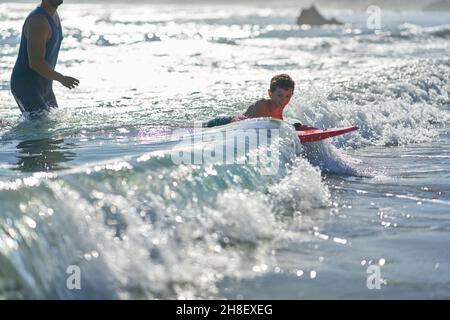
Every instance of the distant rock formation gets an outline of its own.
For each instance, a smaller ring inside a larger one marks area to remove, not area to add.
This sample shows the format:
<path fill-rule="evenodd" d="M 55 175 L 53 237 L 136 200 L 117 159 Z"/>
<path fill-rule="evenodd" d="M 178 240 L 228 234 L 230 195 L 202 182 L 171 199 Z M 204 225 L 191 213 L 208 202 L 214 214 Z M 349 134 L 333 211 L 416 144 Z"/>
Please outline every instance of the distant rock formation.
<path fill-rule="evenodd" d="M 450 11 L 450 1 L 448 0 L 441 0 L 432 3 L 428 5 L 423 8 L 423 11 Z"/>
<path fill-rule="evenodd" d="M 297 24 L 300 25 L 309 25 L 314 26 L 327 25 L 342 25 L 343 23 L 333 18 L 331 19 L 327 19 L 322 16 L 315 7 L 313 4 L 311 7 L 307 9 L 303 9 L 297 19 Z"/>

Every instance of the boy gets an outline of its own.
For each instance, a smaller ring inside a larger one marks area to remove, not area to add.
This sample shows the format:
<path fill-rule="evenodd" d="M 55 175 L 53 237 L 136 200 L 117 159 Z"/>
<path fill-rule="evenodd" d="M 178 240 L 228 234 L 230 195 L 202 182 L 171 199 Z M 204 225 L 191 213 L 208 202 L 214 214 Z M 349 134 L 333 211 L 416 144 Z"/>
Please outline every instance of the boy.
<path fill-rule="evenodd" d="M 293 95 L 295 84 L 289 75 L 285 74 L 281 74 L 275 76 L 271 79 L 270 86 L 268 93 L 270 99 L 262 99 L 258 101 L 247 109 L 247 111 L 242 115 L 247 118 L 270 117 L 278 119 L 283 120 L 283 116 L 282 114 L 283 110 L 290 100 Z"/>
<path fill-rule="evenodd" d="M 283 120 L 283 110 L 290 101 L 293 95 L 295 87 L 295 83 L 289 75 L 285 74 L 280 74 L 275 76 L 271 79 L 270 86 L 268 91 L 269 99 L 262 99 L 250 106 L 244 114 L 236 116 L 223 117 L 219 117 L 206 122 L 205 127 L 212 127 L 250 118 L 269 117 Z M 305 130 L 309 126 L 304 126 L 298 123 L 294 124 L 296 130 Z"/>

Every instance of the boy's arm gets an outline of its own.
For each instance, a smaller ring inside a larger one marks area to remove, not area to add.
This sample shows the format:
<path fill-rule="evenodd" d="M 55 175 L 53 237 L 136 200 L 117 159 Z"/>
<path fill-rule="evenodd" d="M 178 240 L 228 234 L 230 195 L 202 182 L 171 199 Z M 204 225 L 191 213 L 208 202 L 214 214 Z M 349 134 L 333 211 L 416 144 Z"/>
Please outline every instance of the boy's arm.
<path fill-rule="evenodd" d="M 254 104 L 250 106 L 249 106 L 246 112 L 242 114 L 244 115 L 244 116 L 249 118 L 252 117 L 252 116 L 254 113 L 255 104 Z"/>
<path fill-rule="evenodd" d="M 265 100 L 259 100 L 249 107 L 245 113 L 243 115 L 248 118 L 258 117 L 257 116 L 257 111 L 265 105 Z"/>
<path fill-rule="evenodd" d="M 317 128 L 310 126 L 299 123 L 295 123 L 293 124 L 296 131 L 301 131 L 308 130 L 317 129 Z"/>

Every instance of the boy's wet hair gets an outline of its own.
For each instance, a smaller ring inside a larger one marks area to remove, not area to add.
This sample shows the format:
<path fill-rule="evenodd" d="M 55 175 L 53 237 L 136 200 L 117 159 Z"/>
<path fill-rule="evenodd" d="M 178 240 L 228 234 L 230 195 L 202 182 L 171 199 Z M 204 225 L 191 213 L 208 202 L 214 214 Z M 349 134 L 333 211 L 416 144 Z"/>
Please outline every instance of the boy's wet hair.
<path fill-rule="evenodd" d="M 271 79 L 270 88 L 270 89 L 273 93 L 277 88 L 281 88 L 285 90 L 294 89 L 295 87 L 295 83 L 289 75 L 285 74 L 280 74 L 275 76 Z"/>

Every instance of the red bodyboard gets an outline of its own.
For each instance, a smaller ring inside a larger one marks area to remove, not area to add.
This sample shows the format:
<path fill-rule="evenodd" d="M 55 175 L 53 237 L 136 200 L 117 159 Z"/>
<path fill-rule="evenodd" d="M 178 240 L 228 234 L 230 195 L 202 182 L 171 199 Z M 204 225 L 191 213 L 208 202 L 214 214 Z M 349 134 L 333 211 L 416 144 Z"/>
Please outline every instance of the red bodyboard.
<path fill-rule="evenodd" d="M 317 129 L 310 129 L 302 131 L 297 131 L 297 134 L 299 138 L 302 143 L 308 142 L 312 142 L 317 141 L 336 136 L 351 132 L 359 129 L 357 128 L 359 127 L 345 127 L 343 128 L 339 128 Z"/>

